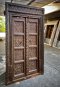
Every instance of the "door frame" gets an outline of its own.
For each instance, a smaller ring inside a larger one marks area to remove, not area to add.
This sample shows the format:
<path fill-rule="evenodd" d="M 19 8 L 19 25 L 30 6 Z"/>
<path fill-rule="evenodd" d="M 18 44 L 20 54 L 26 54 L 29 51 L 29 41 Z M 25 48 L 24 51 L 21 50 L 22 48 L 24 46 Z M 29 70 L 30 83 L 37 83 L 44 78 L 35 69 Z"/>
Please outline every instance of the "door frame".
<path fill-rule="evenodd" d="M 11 69 L 12 69 L 11 62 L 12 64 L 10 57 L 10 52 L 12 55 L 11 50 L 11 46 L 10 42 L 11 42 L 10 38 L 12 38 L 10 34 L 12 32 L 10 30 L 11 26 L 9 26 L 11 22 L 10 16 L 16 15 L 14 14 L 17 13 L 18 14 L 19 12 L 21 16 L 22 14 L 22 17 L 33 18 L 31 17 L 36 18 L 40 19 L 39 20 L 39 24 L 38 22 L 39 28 L 38 26 L 39 30 L 39 65 L 40 63 L 39 67 L 40 69 L 39 74 L 43 74 L 44 72 L 44 38 L 43 40 L 44 36 L 43 32 L 45 31 L 43 31 L 44 27 L 43 22 L 44 24 L 43 18 L 44 20 L 43 15 L 44 17 L 43 13 L 44 15 L 44 9 L 42 8 L 38 8 L 27 6 L 23 6 L 19 4 L 6 2 L 5 4 L 6 18 L 6 84 L 9 84 L 16 81 L 12 81 L 12 78 L 10 78 L 10 82 L 8 78 L 11 77 L 13 69 L 12 71 Z M 27 79 L 25 77 L 21 79 L 18 80 Z M 31 75 L 29 76 L 27 76 L 27 78 L 31 77 Z M 10 70 L 9 71 L 9 67 L 10 67 Z M 12 72 L 8 72 L 10 71 L 11 71 Z M 8 65 L 10 64 L 10 66 Z"/>

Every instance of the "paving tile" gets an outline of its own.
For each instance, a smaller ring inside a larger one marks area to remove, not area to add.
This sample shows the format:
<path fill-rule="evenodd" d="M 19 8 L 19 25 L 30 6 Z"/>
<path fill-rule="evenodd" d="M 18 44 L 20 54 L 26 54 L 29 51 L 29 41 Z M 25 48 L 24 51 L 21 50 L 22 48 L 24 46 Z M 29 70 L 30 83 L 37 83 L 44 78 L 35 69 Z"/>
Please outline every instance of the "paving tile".
<path fill-rule="evenodd" d="M 5 58 L 3 57 L 0 58 L 0 87 L 60 87 L 60 50 L 50 47 L 46 45 L 45 44 L 44 55 L 44 75 L 40 75 L 29 79 L 23 81 L 17 82 L 13 84 L 6 86 L 4 82 L 5 80 L 4 81 L 5 77 L 5 73 L 4 75 L 5 69 Z"/>

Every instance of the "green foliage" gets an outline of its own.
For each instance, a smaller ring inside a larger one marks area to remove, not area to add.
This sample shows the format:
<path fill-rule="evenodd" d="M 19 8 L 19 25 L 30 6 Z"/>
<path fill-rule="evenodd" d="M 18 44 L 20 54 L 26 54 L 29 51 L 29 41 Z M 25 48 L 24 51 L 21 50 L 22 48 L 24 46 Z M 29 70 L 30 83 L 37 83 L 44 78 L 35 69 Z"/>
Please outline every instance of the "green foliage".
<path fill-rule="evenodd" d="M 5 32 L 5 17 L 4 16 L 0 16 L 0 32 Z"/>

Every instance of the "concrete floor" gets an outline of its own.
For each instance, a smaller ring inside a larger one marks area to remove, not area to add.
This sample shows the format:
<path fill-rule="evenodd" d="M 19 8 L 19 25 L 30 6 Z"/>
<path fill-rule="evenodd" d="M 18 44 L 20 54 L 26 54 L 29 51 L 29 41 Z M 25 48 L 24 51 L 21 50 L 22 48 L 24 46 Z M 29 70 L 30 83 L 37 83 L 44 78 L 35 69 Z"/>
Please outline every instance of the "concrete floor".
<path fill-rule="evenodd" d="M 55 48 L 50 47 L 46 45 L 45 44 L 44 58 L 44 75 L 41 75 L 31 78 L 30 79 L 19 82 L 17 82 L 8 86 L 5 86 L 4 79 L 4 74 L 5 68 L 4 70 L 5 67 L 4 65 L 5 63 L 4 57 L 2 60 L 0 57 L 0 87 L 60 87 L 60 50 L 59 50 Z"/>

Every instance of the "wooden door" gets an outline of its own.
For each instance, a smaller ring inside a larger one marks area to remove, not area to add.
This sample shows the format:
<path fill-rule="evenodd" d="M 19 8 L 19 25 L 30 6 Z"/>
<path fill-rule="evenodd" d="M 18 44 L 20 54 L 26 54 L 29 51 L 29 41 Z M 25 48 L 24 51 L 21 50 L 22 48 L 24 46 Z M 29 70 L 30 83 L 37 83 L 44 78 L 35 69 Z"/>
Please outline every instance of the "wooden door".
<path fill-rule="evenodd" d="M 10 35 L 9 39 L 10 43 L 10 46 L 9 51 L 10 49 L 9 53 L 10 51 L 9 55 L 10 56 L 8 61 L 7 59 L 7 83 L 10 83 L 17 80 L 24 79 L 22 78 L 26 76 L 26 63 L 25 65 L 26 61 L 26 57 L 25 54 L 26 56 L 25 49 L 26 51 L 25 42 L 25 35 L 26 37 L 25 28 L 26 30 L 25 25 L 25 18 L 17 16 L 15 17 L 11 17 L 10 15 L 10 20 L 12 20 L 10 23 L 10 27 L 11 25 L 10 30 Z"/>
<path fill-rule="evenodd" d="M 43 15 L 43 10 L 37 9 L 36 7 L 36 9 L 31 7 L 23 6 L 21 4 L 21 6 L 17 4 L 6 3 L 6 84 L 10 84 L 10 83 L 18 81 L 29 78 L 30 77 L 34 76 L 38 74 L 43 74 L 44 70 L 44 54 L 43 50 L 44 52 L 43 37 L 43 17 L 42 13 Z M 41 12 L 41 16 L 40 14 Z"/>
<path fill-rule="evenodd" d="M 12 56 L 13 54 L 13 62 L 14 74 L 13 72 L 14 79 L 19 77 L 22 78 L 20 77 L 25 76 L 25 18 L 17 17 L 15 18 L 13 18 L 13 22 L 12 27 L 13 31 L 12 29 L 13 33 L 12 34 L 12 40 L 13 44 L 12 42 L 13 48 L 12 46 L 13 50 L 12 48 L 13 51 L 12 54 L 13 52 Z"/>
<path fill-rule="evenodd" d="M 38 63 L 39 59 L 38 54 L 38 19 L 31 18 L 27 18 L 26 21 L 26 25 L 27 29 L 26 27 L 27 31 L 27 40 L 28 38 L 27 43 L 27 70 L 28 68 L 27 73 L 28 75 L 33 74 L 38 72 Z"/>
<path fill-rule="evenodd" d="M 9 83 L 16 82 L 14 81 L 25 79 L 31 77 L 32 75 L 41 74 L 43 72 L 42 67 L 43 59 L 40 59 L 40 58 L 41 54 L 42 56 L 44 55 L 39 53 L 42 53 L 38 50 L 41 50 L 38 48 L 42 48 L 39 46 L 39 38 L 40 40 L 39 35 L 39 33 L 38 18 L 26 18 L 18 16 L 12 16 L 14 17 L 9 16 L 11 17 L 10 20 L 12 19 L 11 23 L 10 21 L 10 27 L 11 25 L 10 30 L 10 35 L 9 39 L 10 43 L 9 54 L 10 58 L 9 56 L 9 60 L 7 60 L 7 71 L 6 69 L 7 73 L 7 77 L 6 81 L 7 79 L 7 84 Z"/>

